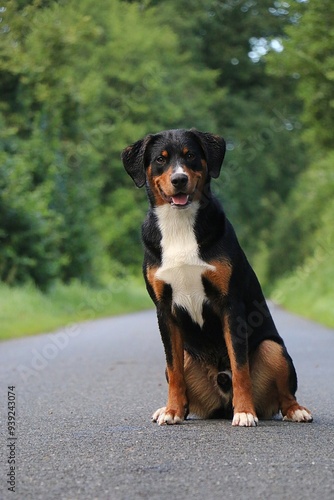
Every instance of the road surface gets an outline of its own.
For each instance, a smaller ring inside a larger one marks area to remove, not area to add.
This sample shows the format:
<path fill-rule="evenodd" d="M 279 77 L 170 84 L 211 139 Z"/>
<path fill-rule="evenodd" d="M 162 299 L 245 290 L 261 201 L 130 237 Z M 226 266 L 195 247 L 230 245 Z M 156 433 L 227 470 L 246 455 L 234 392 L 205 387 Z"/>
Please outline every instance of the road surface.
<path fill-rule="evenodd" d="M 300 424 L 277 421 L 262 421 L 257 428 L 235 428 L 227 421 L 207 421 L 192 419 L 179 426 L 159 426 L 150 422 L 150 414 L 165 403 L 164 355 L 153 311 L 69 326 L 53 334 L 43 335 L 0 343 L 0 353 L 2 462 L 0 484 L 0 499 L 128 500 L 137 499 L 254 499 L 333 500 L 334 493 L 334 331 L 289 314 L 272 306 L 274 318 L 292 356 L 299 376 L 298 400 L 312 411 L 315 421 L 311 424 Z M 15 402 L 15 440 L 8 433 L 8 406 L 12 409 Z M 13 466 L 7 460 L 14 460 Z"/>

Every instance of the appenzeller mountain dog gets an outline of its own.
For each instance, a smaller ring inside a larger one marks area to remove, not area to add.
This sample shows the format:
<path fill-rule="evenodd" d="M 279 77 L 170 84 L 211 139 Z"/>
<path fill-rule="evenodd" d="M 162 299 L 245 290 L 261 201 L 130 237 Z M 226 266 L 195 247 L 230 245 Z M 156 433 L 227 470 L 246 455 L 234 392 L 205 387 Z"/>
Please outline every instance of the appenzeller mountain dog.
<path fill-rule="evenodd" d="M 124 167 L 138 187 L 146 186 L 150 207 L 142 228 L 142 237 L 145 249 L 143 269 L 148 291 L 156 307 L 159 327 L 166 355 L 168 390 L 167 403 L 153 414 L 152 419 L 159 424 L 179 424 L 191 413 L 203 418 L 230 418 L 234 426 L 256 426 L 259 418 L 268 419 L 281 411 L 284 421 L 309 422 L 313 420 L 309 410 L 299 405 L 295 397 L 297 378 L 293 363 L 275 326 L 256 276 L 237 240 L 235 233 L 219 202 L 211 193 L 210 180 L 219 176 L 225 153 L 225 141 L 222 137 L 194 130 L 176 129 L 149 135 L 124 149 L 122 156 Z"/>

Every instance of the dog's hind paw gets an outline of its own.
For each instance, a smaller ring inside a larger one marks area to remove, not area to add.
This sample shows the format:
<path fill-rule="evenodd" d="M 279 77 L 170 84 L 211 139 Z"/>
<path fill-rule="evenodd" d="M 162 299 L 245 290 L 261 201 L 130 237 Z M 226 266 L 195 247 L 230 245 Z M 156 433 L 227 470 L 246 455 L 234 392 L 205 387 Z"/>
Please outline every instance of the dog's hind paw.
<path fill-rule="evenodd" d="M 313 418 L 311 414 L 308 409 L 305 408 L 298 405 L 297 407 L 290 408 L 283 417 L 284 422 L 285 421 L 300 422 L 312 422 Z"/>
<path fill-rule="evenodd" d="M 251 413 L 239 412 L 241 413 L 235 413 L 232 422 L 232 426 L 255 427 L 258 423 L 258 418 L 254 415 Z"/>
<path fill-rule="evenodd" d="M 153 422 L 157 422 L 159 426 L 160 425 L 168 425 L 181 424 L 184 419 L 177 415 L 175 410 L 169 410 L 165 407 L 164 407 L 157 409 L 154 413 L 151 418 Z"/>

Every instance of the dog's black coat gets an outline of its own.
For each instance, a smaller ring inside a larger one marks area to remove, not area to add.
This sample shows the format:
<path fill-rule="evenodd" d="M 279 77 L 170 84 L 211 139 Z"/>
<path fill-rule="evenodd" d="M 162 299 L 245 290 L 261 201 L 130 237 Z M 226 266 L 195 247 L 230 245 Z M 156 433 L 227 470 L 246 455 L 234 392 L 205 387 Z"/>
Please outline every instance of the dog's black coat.
<path fill-rule="evenodd" d="M 142 238 L 145 250 L 143 269 L 148 291 L 156 306 L 160 330 L 166 353 L 167 370 L 174 374 L 176 353 L 175 336 L 181 336 L 183 347 L 193 359 L 206 365 L 215 366 L 219 372 L 231 369 L 231 352 L 234 359 L 234 371 L 247 365 L 258 348 L 265 341 L 271 341 L 279 345 L 288 370 L 288 389 L 293 397 L 297 388 L 297 377 L 292 361 L 276 328 L 256 276 L 239 244 L 233 228 L 227 218 L 221 205 L 210 191 L 210 177 L 218 177 L 225 152 L 225 143 L 222 138 L 193 130 L 171 130 L 148 136 L 125 149 L 122 156 L 125 168 L 139 187 L 146 185 L 150 208 L 142 227 Z M 189 203 L 198 203 L 193 229 L 197 244 L 198 256 L 205 264 L 219 263 L 229 270 L 229 276 L 225 280 L 227 289 L 221 286 L 221 278 L 214 279 L 203 272 L 201 279 L 206 299 L 203 304 L 202 312 L 203 324 L 196 323 L 185 308 L 173 303 L 173 286 L 167 282 L 157 282 L 150 271 L 160 269 L 163 264 L 162 236 L 157 207 L 168 204 L 172 205 L 174 210 L 187 210 Z M 230 332 L 232 346 L 228 348 L 225 328 Z M 224 375 L 221 379 L 221 387 L 229 388 Z M 186 205 L 177 204 L 185 201 L 184 195 L 189 198 Z M 219 407 L 212 414 L 219 414 Z M 188 186 L 195 186 L 193 191 Z M 172 332 L 177 327 L 177 334 Z"/>

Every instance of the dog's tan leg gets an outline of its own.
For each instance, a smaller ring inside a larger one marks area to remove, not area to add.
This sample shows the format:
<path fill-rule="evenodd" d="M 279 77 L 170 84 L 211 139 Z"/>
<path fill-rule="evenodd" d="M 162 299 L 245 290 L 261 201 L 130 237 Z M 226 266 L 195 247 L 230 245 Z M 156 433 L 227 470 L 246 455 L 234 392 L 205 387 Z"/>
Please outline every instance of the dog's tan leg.
<path fill-rule="evenodd" d="M 152 416 L 152 420 L 160 425 L 181 423 L 187 415 L 188 411 L 188 406 L 186 394 L 186 387 L 184 377 L 184 352 L 181 332 L 169 309 L 162 309 L 159 305 L 162 301 L 165 284 L 162 280 L 156 278 L 157 267 L 151 267 L 147 266 L 144 273 L 148 290 L 152 299 L 155 303 L 157 307 L 157 314 L 160 331 L 165 350 L 167 365 L 166 373 L 168 382 L 168 397 L 166 406 L 158 409 Z"/>
<path fill-rule="evenodd" d="M 210 263 L 215 266 L 215 271 L 205 271 L 204 276 L 210 284 L 214 286 L 217 292 L 211 292 L 213 299 L 213 303 L 217 313 L 221 318 L 223 330 L 232 372 L 233 402 L 234 415 L 232 425 L 237 426 L 256 426 L 258 421 L 255 411 L 252 395 L 252 389 L 247 350 L 247 338 L 242 338 L 237 336 L 235 319 L 243 317 L 244 313 L 238 304 L 230 304 L 230 311 L 226 312 L 226 306 L 223 297 L 227 298 L 229 295 L 230 280 L 232 275 L 232 266 L 230 262 L 217 260 Z"/>
<path fill-rule="evenodd" d="M 250 374 L 249 363 L 247 353 L 247 343 L 242 339 L 237 339 L 232 337 L 230 324 L 228 315 L 224 315 L 224 335 L 230 361 L 232 374 L 233 400 L 232 402 L 234 411 L 232 426 L 241 426 L 252 427 L 257 425 L 258 421 L 254 405 L 252 393 L 252 384 Z"/>
<path fill-rule="evenodd" d="M 288 420 L 298 422 L 312 422 L 312 416 L 309 410 L 299 405 L 294 395 L 297 384 L 294 368 L 284 346 L 269 340 L 265 340 L 260 344 L 252 358 L 251 363 L 251 374 L 255 407 L 261 417 L 266 418 L 270 418 L 280 410 L 283 416 L 283 420 Z"/>
<path fill-rule="evenodd" d="M 160 425 L 169 424 L 177 424 L 182 422 L 186 417 L 188 413 L 188 402 L 186 394 L 186 386 L 184 374 L 184 351 L 181 333 L 176 323 L 170 320 L 168 322 L 160 325 L 162 336 L 165 347 L 167 363 L 168 395 L 167 403 L 165 407 L 160 408 L 153 414 L 152 419 Z"/>

